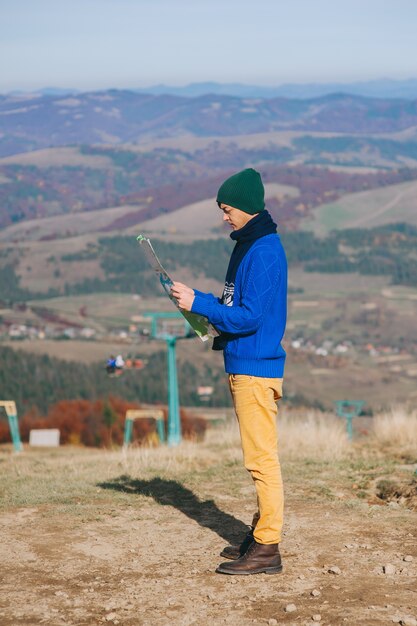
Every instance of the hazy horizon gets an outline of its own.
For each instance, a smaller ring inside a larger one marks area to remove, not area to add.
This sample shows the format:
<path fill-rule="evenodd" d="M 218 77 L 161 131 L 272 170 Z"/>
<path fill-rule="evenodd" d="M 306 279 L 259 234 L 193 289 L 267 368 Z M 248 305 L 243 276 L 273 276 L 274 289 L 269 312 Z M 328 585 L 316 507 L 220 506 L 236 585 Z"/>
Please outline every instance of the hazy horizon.
<path fill-rule="evenodd" d="M 186 82 L 155 83 L 143 85 L 117 86 L 110 84 L 104 86 L 96 89 L 88 88 L 83 89 L 69 85 L 45 84 L 33 89 L 17 88 L 0 93 L 20 92 L 25 93 L 35 92 L 43 90 L 54 90 L 77 91 L 82 92 L 108 90 L 114 89 L 121 90 L 130 90 L 141 89 L 139 90 L 154 89 L 163 86 L 169 88 L 185 88 L 201 84 L 215 84 L 220 86 L 239 85 L 250 87 L 267 88 L 279 88 L 289 85 L 306 86 L 311 85 L 324 86 L 332 84 L 337 85 L 352 85 L 382 82 L 387 82 L 397 83 L 411 81 L 417 81 L 417 72 L 415 76 L 411 76 L 401 79 L 384 76 L 361 80 L 343 81 L 291 81 L 272 84 L 262 84 L 245 81 L 234 82 L 230 81 L 216 81 L 214 80 Z"/>

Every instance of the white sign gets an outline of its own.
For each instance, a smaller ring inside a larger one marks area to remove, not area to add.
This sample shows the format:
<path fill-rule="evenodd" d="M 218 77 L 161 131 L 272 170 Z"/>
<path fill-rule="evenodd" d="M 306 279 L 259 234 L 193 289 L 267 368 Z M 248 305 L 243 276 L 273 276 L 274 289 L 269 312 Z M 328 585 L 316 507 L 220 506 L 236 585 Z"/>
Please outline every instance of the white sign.
<path fill-rule="evenodd" d="M 29 444 L 30 446 L 39 447 L 58 447 L 60 444 L 60 429 L 35 429 L 30 431 Z"/>

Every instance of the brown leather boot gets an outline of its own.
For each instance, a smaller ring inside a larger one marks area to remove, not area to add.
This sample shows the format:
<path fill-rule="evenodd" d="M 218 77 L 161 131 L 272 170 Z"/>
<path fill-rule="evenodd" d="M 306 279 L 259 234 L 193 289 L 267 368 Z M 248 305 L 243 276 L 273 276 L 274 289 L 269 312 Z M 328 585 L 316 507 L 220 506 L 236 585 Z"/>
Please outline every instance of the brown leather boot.
<path fill-rule="evenodd" d="M 282 566 L 280 553 L 278 544 L 272 544 L 266 545 L 257 543 L 254 539 L 244 555 L 234 561 L 230 562 L 221 563 L 216 570 L 217 573 L 236 575 L 247 575 L 259 573 L 274 574 L 282 572 Z"/>
<path fill-rule="evenodd" d="M 251 528 L 245 537 L 242 543 L 238 545 L 230 545 L 225 547 L 219 555 L 225 558 L 235 560 L 239 558 L 244 555 L 251 544 L 254 540 L 253 533 L 253 526 Z"/>

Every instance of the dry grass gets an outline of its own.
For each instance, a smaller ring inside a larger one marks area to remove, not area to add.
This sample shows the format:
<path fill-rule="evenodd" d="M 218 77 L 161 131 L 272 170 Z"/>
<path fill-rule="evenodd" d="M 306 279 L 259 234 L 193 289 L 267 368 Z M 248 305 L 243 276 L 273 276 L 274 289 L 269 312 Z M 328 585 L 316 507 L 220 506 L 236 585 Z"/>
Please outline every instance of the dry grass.
<path fill-rule="evenodd" d="M 337 418 L 333 415 L 311 410 L 301 409 L 281 411 L 278 419 L 279 441 L 280 456 L 284 459 L 298 460 L 305 459 L 312 459 L 326 461 L 334 461 L 352 457 L 359 452 L 353 449 L 352 445 L 348 440 L 344 421 Z M 417 411 L 410 412 L 404 406 L 393 407 L 389 412 L 378 414 L 373 421 L 373 429 L 370 441 L 371 447 L 381 450 L 390 448 L 395 449 L 396 453 L 404 456 L 417 455 Z M 232 423 L 216 435 L 222 442 L 240 448 L 238 429 L 236 423 Z"/>
<path fill-rule="evenodd" d="M 44 167 L 71 166 L 82 166 L 94 168 L 109 168 L 112 164 L 111 158 L 101 155 L 93 155 L 81 154 L 79 147 L 55 147 L 14 155 L 0 159 L 0 165 L 14 164 L 21 165 L 33 165 L 40 168 Z"/>
<path fill-rule="evenodd" d="M 403 407 L 393 407 L 390 411 L 376 416 L 374 420 L 373 438 L 378 447 L 387 448 L 394 448 L 400 453 L 408 455 L 409 454 L 417 456 L 417 411 L 408 411 Z"/>
<path fill-rule="evenodd" d="M 123 206 L 111 207 L 103 209 L 87 211 L 80 211 L 63 215 L 58 215 L 24 221 L 14 224 L 3 229 L 0 235 L 0 241 L 8 242 L 16 240 L 20 240 L 26 243 L 30 241 L 40 241 L 46 237 L 53 237 L 56 242 L 60 245 L 59 236 L 68 239 L 68 233 L 71 233 L 71 238 L 91 233 L 100 233 L 100 230 L 112 223 L 115 219 L 120 218 L 133 211 L 137 211 L 140 205 L 121 205 Z"/>
<path fill-rule="evenodd" d="M 308 458 L 330 461 L 344 458 L 350 454 L 351 447 L 346 434 L 344 423 L 333 415 L 309 410 L 286 412 L 279 421 L 280 445 L 282 456 L 293 459 Z"/>
<path fill-rule="evenodd" d="M 117 449 L 110 451 L 64 446 L 56 450 L 40 451 L 26 447 L 22 455 L 10 455 L 11 446 L 0 447 L 0 462 L 5 462 L 3 486 L 0 490 L 0 498 L 6 508 L 12 506 L 32 506 L 51 502 L 63 504 L 70 510 L 77 505 L 78 500 L 99 501 L 106 495 L 97 491 L 97 484 L 123 474 L 141 478 L 154 476 L 187 478 L 192 481 L 195 476 L 205 476 L 208 481 L 227 472 L 230 480 L 233 472 L 242 473 L 242 454 L 237 423 L 233 418 L 220 428 L 209 429 L 204 442 L 183 441 L 179 446 L 139 447 L 133 446 L 126 450 Z M 320 464 L 347 458 L 352 450 L 340 424 L 335 418 L 311 412 L 300 415 L 291 412 L 279 417 L 280 455 L 283 460 L 296 462 L 313 460 Z M 44 477 L 39 482 L 39 475 Z"/>
<path fill-rule="evenodd" d="M 201 443 L 190 441 L 183 441 L 178 446 L 174 447 L 163 446 L 153 447 L 134 447 L 126 450 L 122 450 L 122 463 L 124 471 L 128 474 L 135 475 L 140 475 L 145 471 L 150 473 L 155 472 L 162 474 L 177 474 L 181 472 L 192 472 L 198 469 L 203 469 L 217 462 L 217 458 L 215 452 L 211 450 L 204 450 L 204 455 L 201 454 Z"/>
<path fill-rule="evenodd" d="M 316 459 L 327 461 L 342 459 L 350 454 L 351 448 L 346 435 L 344 424 L 333 416 L 309 410 L 301 411 L 284 411 L 278 419 L 280 457 L 288 459 Z M 220 430 L 209 432 L 208 441 L 213 445 L 219 445 L 228 450 L 231 459 L 236 459 L 241 457 L 239 434 L 237 423 L 233 421 Z"/>
<path fill-rule="evenodd" d="M 3 474 L 0 489 L 0 509 L 52 505 L 58 507 L 67 514 L 78 516 L 81 512 L 86 519 L 94 518 L 97 508 L 108 506 L 110 491 L 101 485 L 128 480 L 151 481 L 156 478 L 186 485 L 200 497 L 206 487 L 211 492 L 229 497 L 241 497 L 241 489 L 253 489 L 244 469 L 238 427 L 235 419 L 230 419 L 222 427 L 209 429 L 203 442 L 183 441 L 179 446 L 138 447 L 132 446 L 128 449 L 103 450 L 63 446 L 59 449 L 37 450 L 25 446 L 24 454 L 14 455 L 10 445 L 0 447 L 0 462 Z M 309 497 L 341 498 L 357 503 L 359 490 L 352 492 L 352 482 L 361 486 L 361 493 L 373 498 L 373 479 L 392 478 L 395 465 L 401 457 L 401 468 L 397 472 L 399 481 L 409 483 L 410 469 L 403 467 L 404 459 L 417 454 L 417 413 L 409 414 L 401 408 L 375 418 L 375 430 L 372 435 L 353 444 L 347 439 L 343 423 L 334 416 L 300 409 L 281 411 L 278 419 L 280 457 L 293 493 L 304 490 L 306 480 L 310 483 Z M 121 487 L 110 497 L 122 501 L 129 497 Z"/>

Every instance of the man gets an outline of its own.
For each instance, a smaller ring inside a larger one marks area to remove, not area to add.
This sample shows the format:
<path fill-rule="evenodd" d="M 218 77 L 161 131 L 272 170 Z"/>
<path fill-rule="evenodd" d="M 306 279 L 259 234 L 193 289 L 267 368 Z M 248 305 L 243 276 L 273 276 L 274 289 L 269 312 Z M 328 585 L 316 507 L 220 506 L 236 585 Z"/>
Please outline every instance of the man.
<path fill-rule="evenodd" d="M 228 178 L 221 186 L 217 195 L 218 206 L 223 212 L 223 220 L 232 227 L 231 237 L 236 243 L 228 267 L 223 295 L 221 299 L 175 282 L 171 291 L 181 308 L 203 315 L 217 328 L 221 335 L 214 340 L 213 349 L 223 349 L 225 369 L 229 376 L 229 384 L 239 425 L 245 466 L 252 476 L 257 493 L 258 509 L 253 518 L 251 530 L 240 546 L 227 546 L 220 555 L 232 560 L 221 564 L 215 571 L 226 574 L 280 573 L 282 569 L 279 547 L 283 521 L 283 490 L 277 443 L 277 401 L 281 398 L 285 356 L 281 343 L 286 323 L 287 269 L 285 253 L 276 230 L 276 225 L 265 208 L 264 189 L 260 174 L 252 169 L 246 169 Z"/>

